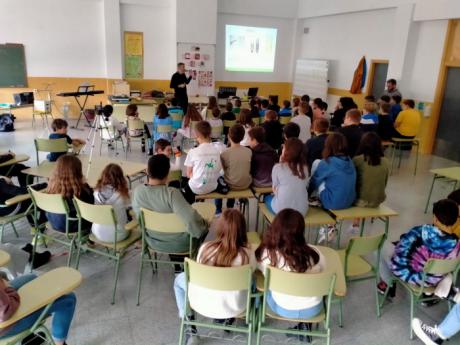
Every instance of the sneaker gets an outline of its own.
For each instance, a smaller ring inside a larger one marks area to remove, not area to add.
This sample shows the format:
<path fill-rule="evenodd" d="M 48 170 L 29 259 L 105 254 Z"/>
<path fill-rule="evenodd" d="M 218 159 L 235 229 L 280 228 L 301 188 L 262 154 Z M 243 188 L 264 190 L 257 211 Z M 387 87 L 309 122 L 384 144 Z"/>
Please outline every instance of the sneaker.
<path fill-rule="evenodd" d="M 415 333 L 420 340 L 426 345 L 438 345 L 442 344 L 444 340 L 439 335 L 437 327 L 430 326 L 424 323 L 420 320 L 416 318 L 412 319 L 412 328 Z"/>
<path fill-rule="evenodd" d="M 334 225 L 333 227 L 331 224 L 331 226 L 323 227 L 320 228 L 319 233 L 318 244 L 325 242 L 327 235 L 328 242 L 332 242 L 335 238 L 337 233 L 337 230 Z"/>

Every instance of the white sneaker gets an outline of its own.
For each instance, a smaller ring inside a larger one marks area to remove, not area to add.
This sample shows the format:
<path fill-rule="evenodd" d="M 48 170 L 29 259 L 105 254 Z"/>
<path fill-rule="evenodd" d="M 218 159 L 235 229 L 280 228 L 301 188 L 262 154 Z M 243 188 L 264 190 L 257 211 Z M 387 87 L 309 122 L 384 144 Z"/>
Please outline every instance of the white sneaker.
<path fill-rule="evenodd" d="M 350 226 L 347 231 L 349 232 L 347 233 L 355 234 L 359 234 L 360 230 L 360 227 L 352 224 L 351 226 L 350 224 Z"/>
<path fill-rule="evenodd" d="M 326 239 L 326 235 L 327 237 L 329 242 L 333 241 L 336 237 L 337 231 L 336 227 L 331 225 L 332 226 L 322 227 L 321 227 L 319 231 L 318 244 L 323 243 Z"/>
<path fill-rule="evenodd" d="M 412 321 L 412 328 L 415 333 L 420 340 L 426 345 L 440 345 L 445 341 L 440 336 L 438 330 L 436 326 L 433 327 L 423 323 L 420 319 L 414 318 Z"/>
<path fill-rule="evenodd" d="M 317 243 L 319 244 L 323 243 L 326 239 L 327 229 L 327 227 L 321 227 L 319 230 L 319 235 Z"/>

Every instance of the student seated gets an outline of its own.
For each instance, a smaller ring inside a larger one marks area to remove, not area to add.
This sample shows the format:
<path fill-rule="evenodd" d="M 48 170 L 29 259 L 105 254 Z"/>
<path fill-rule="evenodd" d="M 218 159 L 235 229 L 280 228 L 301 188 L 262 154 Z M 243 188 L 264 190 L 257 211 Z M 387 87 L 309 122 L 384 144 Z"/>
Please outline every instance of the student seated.
<path fill-rule="evenodd" d="M 84 145 L 86 142 L 81 139 L 73 139 L 67 134 L 68 130 L 68 125 L 67 121 L 63 119 L 57 118 L 52 121 L 51 125 L 53 132 L 49 135 L 49 139 L 58 139 L 65 138 L 68 144 L 76 146 Z M 62 152 L 52 152 L 47 155 L 47 159 L 51 162 L 55 162 L 60 156 L 64 155 L 68 152 L 66 151 Z"/>
<path fill-rule="evenodd" d="M 17 163 L 12 166 L 11 165 L 5 166 L 0 167 L 0 176 L 4 176 L 8 173 L 9 177 L 17 177 L 20 186 L 27 186 L 27 175 L 21 171 L 30 167 L 20 163 Z M 6 153 L 0 154 L 0 163 L 3 163 L 13 159 L 16 155 L 13 151 L 9 151 Z"/>
<path fill-rule="evenodd" d="M 253 119 L 257 119 L 258 122 L 257 123 L 261 122 L 259 121 L 260 117 L 259 113 L 259 109 L 257 105 L 257 101 L 253 98 L 252 98 L 249 103 L 251 114 L 251 115 Z"/>
<path fill-rule="evenodd" d="M 310 181 L 309 190 L 310 194 L 317 190 L 321 205 L 326 209 L 334 210 L 345 209 L 351 207 L 356 198 L 356 171 L 353 162 L 347 153 L 347 144 L 346 139 L 342 134 L 334 132 L 328 135 L 322 155 L 323 159 L 314 161 L 312 167 L 312 175 Z"/>
<path fill-rule="evenodd" d="M 250 139 L 249 143 L 252 151 L 251 168 L 251 175 L 253 179 L 253 185 L 256 187 L 272 187 L 272 170 L 274 166 L 278 161 L 278 156 L 275 150 L 265 142 L 265 131 L 262 127 L 258 126 L 249 130 L 249 135 Z"/>
<path fill-rule="evenodd" d="M 221 139 L 222 137 L 223 126 L 223 122 L 220 117 L 221 113 L 218 107 L 216 107 L 211 110 L 212 112 L 212 117 L 209 117 L 207 120 L 211 126 L 211 129 L 217 128 L 219 129 L 220 127 L 221 131 L 219 132 L 211 131 L 211 139 Z"/>
<path fill-rule="evenodd" d="M 292 116 L 294 116 L 298 115 L 300 107 L 300 98 L 298 97 L 294 97 L 292 100 Z"/>
<path fill-rule="evenodd" d="M 101 137 L 106 140 L 110 140 L 113 139 L 118 138 L 123 135 L 126 135 L 127 130 L 127 126 L 119 121 L 116 117 L 112 116 L 113 112 L 113 105 L 105 105 L 102 109 L 103 116 L 100 120 L 100 124 L 102 128 L 108 127 L 107 131 L 101 130 Z M 109 141 L 109 147 L 111 144 Z M 108 135 L 107 133 L 108 130 Z"/>
<path fill-rule="evenodd" d="M 454 226 L 453 233 L 456 234 L 457 237 L 460 238 L 460 189 L 456 189 L 458 190 L 454 191 L 448 195 L 448 199 L 452 200 L 453 201 L 458 205 L 459 209 L 459 217 L 455 225 Z"/>
<path fill-rule="evenodd" d="M 87 203 L 94 204 L 93 189 L 87 184 L 83 175 L 81 162 L 76 156 L 70 155 L 64 155 L 59 157 L 53 170 L 52 176 L 50 177 L 46 193 L 51 194 L 61 194 L 67 203 L 69 210 L 69 217 L 75 218 L 77 216 L 73 201 L 74 196 Z M 53 229 L 60 232 L 66 232 L 66 218 L 65 214 L 58 214 L 46 212 L 46 216 Z M 72 219 L 69 223 L 69 233 L 73 233 L 78 231 L 78 222 Z M 87 234 L 90 230 L 91 224 L 84 220 L 82 222 L 82 231 Z"/>
<path fill-rule="evenodd" d="M 177 215 L 185 225 L 186 232 L 174 234 L 163 234 L 152 231 L 147 231 L 147 243 L 153 248 L 160 251 L 175 253 L 187 252 L 189 249 L 189 235 L 193 238 L 194 248 L 198 248 L 208 233 L 208 224 L 187 202 L 178 189 L 167 186 L 168 177 L 170 169 L 170 164 L 169 160 L 166 156 L 159 154 L 149 158 L 147 169 L 148 183 L 137 187 L 134 192 L 132 204 L 134 212 L 139 216 L 140 208 L 145 208 L 156 212 L 165 213 L 173 213 Z"/>
<path fill-rule="evenodd" d="M 128 125 L 128 133 L 130 137 L 140 137 L 144 135 L 144 132 L 147 137 L 149 146 L 149 155 L 153 154 L 153 144 L 151 141 L 151 134 L 149 129 L 147 125 L 144 122 L 144 129 L 130 129 Z M 129 104 L 126 109 L 127 122 L 130 121 L 140 121 L 139 116 L 137 105 L 133 104 Z M 142 144 L 141 148 L 142 152 L 145 152 L 145 141 L 143 137 L 142 140 Z"/>
<path fill-rule="evenodd" d="M 300 139 L 304 144 L 311 136 L 311 120 L 308 116 L 308 113 L 310 109 L 310 107 L 307 102 L 302 102 L 300 106 L 299 113 L 299 114 L 293 117 L 290 121 L 297 124 L 300 128 L 299 140 Z"/>
<path fill-rule="evenodd" d="M 308 107 L 308 109 L 306 113 L 304 114 L 307 115 L 310 119 L 312 123 L 313 120 L 313 116 L 312 107 L 310 107 L 310 96 L 306 94 L 301 96 L 301 105 L 302 107 L 302 103 L 306 103 Z M 299 114 L 301 111 L 301 109 L 299 109 Z"/>
<path fill-rule="evenodd" d="M 378 135 L 374 132 L 368 132 L 363 135 L 357 154 L 353 159 L 357 175 L 356 190 L 357 198 L 354 204 L 358 207 L 364 207 L 377 208 L 385 201 L 386 197 L 385 189 L 388 181 L 390 164 L 388 160 L 384 155 L 381 141 Z M 350 231 L 359 232 L 359 219 L 355 219 Z"/>
<path fill-rule="evenodd" d="M 68 334 L 73 317 L 76 305 L 76 295 L 72 292 L 54 300 L 47 314 L 52 315 L 51 330 L 52 337 L 56 345 L 65 345 Z M 4 322 L 10 319 L 18 309 L 21 303 L 20 297 L 17 291 L 22 287 L 36 278 L 37 276 L 33 274 L 26 274 L 7 282 L 0 278 L 0 322 Z M 12 325 L 0 332 L 0 340 L 17 335 L 31 328 L 40 317 L 45 308 L 45 306 L 35 312 L 19 320 Z M 29 343 L 26 339 L 32 342 L 38 340 L 36 336 L 30 336 L 23 340 L 23 344 Z"/>
<path fill-rule="evenodd" d="M 414 109 L 415 105 L 414 101 L 410 99 L 403 101 L 402 110 L 397 117 L 394 124 L 395 130 L 394 137 L 398 138 L 409 139 L 413 139 L 418 134 L 421 122 L 421 116 L 418 110 Z"/>
<path fill-rule="evenodd" d="M 278 120 L 278 116 L 276 112 L 272 110 L 267 110 L 265 113 L 264 123 L 260 126 L 264 128 L 266 141 L 274 150 L 278 150 L 281 146 L 282 140 L 282 126 Z"/>
<path fill-rule="evenodd" d="M 232 111 L 235 115 L 236 119 L 239 120 L 240 118 L 241 107 L 242 103 L 240 99 L 238 97 L 234 102 L 235 104 L 232 110 Z"/>
<path fill-rule="evenodd" d="M 327 114 L 326 115 L 327 110 L 327 106 L 328 106 L 326 102 L 322 101 L 322 99 L 318 98 L 317 97 L 314 101 L 312 108 L 313 118 L 313 122 L 321 118 L 326 118 Z"/>
<path fill-rule="evenodd" d="M 383 141 L 388 141 L 392 138 L 394 131 L 393 123 L 390 112 L 391 110 L 391 104 L 382 102 L 380 105 L 380 112 L 378 117 L 379 119 L 377 130 L 377 132 L 382 140 Z"/>
<path fill-rule="evenodd" d="M 393 95 L 390 100 L 391 108 L 391 117 L 393 121 L 393 123 L 395 122 L 399 114 L 402 110 L 401 104 L 402 98 L 400 95 Z"/>
<path fill-rule="evenodd" d="M 255 125 L 252 119 L 253 117 L 249 109 L 241 109 L 240 116 L 240 124 L 244 127 L 245 133 L 243 140 L 240 143 L 240 145 L 247 147 L 251 146 L 250 145 L 250 141 L 249 132 Z"/>
<path fill-rule="evenodd" d="M 460 243 L 458 238 L 453 232 L 453 226 L 456 222 L 459 214 L 458 206 L 452 200 L 444 199 L 433 204 L 433 224 L 426 224 L 414 227 L 404 234 L 400 236 L 399 242 L 395 245 L 387 241 L 383 248 L 380 267 L 380 273 L 382 281 L 378 285 L 379 293 L 384 293 L 392 277 L 395 276 L 405 282 L 417 286 L 421 286 L 422 282 L 424 266 L 430 258 L 439 259 L 453 259 L 459 257 Z M 425 282 L 425 287 L 435 287 L 443 278 L 443 276 L 437 275 L 426 275 Z M 390 297 L 394 297 L 395 293 L 395 284 L 390 291 Z"/>
<path fill-rule="evenodd" d="M 363 132 L 360 126 L 361 118 L 361 111 L 357 109 L 352 109 L 346 112 L 344 123 L 341 128 L 338 128 L 337 131 L 345 136 L 347 143 L 348 151 L 347 153 L 352 159 L 355 155 L 357 150 L 360 143 Z"/>
<path fill-rule="evenodd" d="M 246 265 L 250 265 L 254 271 L 256 264 L 254 252 L 251 248 L 247 238 L 247 229 L 244 216 L 237 209 L 226 209 L 218 220 L 216 228 L 216 238 L 211 241 L 203 243 L 199 249 L 196 261 L 201 264 L 219 267 L 237 267 Z M 223 291 L 205 289 L 190 283 L 188 287 L 188 295 L 192 303 L 200 306 L 200 310 L 205 317 L 215 318 L 218 323 L 225 323 L 229 325 L 233 324 L 235 320 L 247 307 L 247 291 Z M 184 317 L 185 309 L 185 299 L 186 287 L 185 274 L 181 273 L 176 278 L 174 282 L 174 289 L 177 306 L 180 318 Z M 195 334 L 197 333 L 196 327 L 191 326 L 191 332 Z M 187 319 L 192 319 L 194 315 L 186 315 Z"/>
<path fill-rule="evenodd" d="M 280 106 L 278 104 L 278 100 L 277 96 L 269 96 L 269 100 L 268 98 L 269 104 L 267 108 L 268 110 L 272 110 L 276 112 L 277 113 L 279 113 L 280 109 Z"/>
<path fill-rule="evenodd" d="M 221 116 L 222 121 L 235 121 L 236 119 L 236 117 L 232 110 L 233 110 L 233 106 L 231 102 L 227 102 L 226 106 L 226 110 Z M 228 134 L 229 129 L 228 127 L 224 127 L 224 129 L 223 133 L 226 137 Z"/>
<path fill-rule="evenodd" d="M 351 109 L 357 109 L 357 106 L 351 97 L 341 97 L 337 103 L 335 109 L 335 110 L 331 119 L 331 128 L 341 128 L 347 111 Z"/>
<path fill-rule="evenodd" d="M 171 131 L 172 129 L 173 123 L 172 119 L 169 114 L 166 104 L 162 103 L 157 106 L 156 114 L 153 119 L 153 138 L 154 142 L 162 138 L 170 141 L 172 138 L 172 131 L 168 133 L 158 133 L 158 126 L 171 126 Z"/>
<path fill-rule="evenodd" d="M 266 111 L 270 110 L 268 109 L 269 105 L 269 101 L 265 99 L 261 100 L 258 101 L 260 101 L 259 114 L 261 124 L 264 120 Z"/>
<path fill-rule="evenodd" d="M 123 241 L 129 236 L 129 232 L 125 230 L 125 226 L 128 222 L 128 216 L 127 212 L 130 207 L 131 202 L 129 194 L 128 185 L 122 169 L 118 164 L 108 164 L 104 169 L 96 185 L 94 192 L 94 203 L 97 205 L 112 205 L 117 221 L 117 241 Z M 114 227 L 111 225 L 93 223 L 91 230 L 94 235 L 99 241 L 111 243 L 115 241 Z"/>
<path fill-rule="evenodd" d="M 305 146 L 306 162 L 310 174 L 313 161 L 322 159 L 322 154 L 328 134 L 329 122 L 325 117 L 314 122 L 313 127 L 314 132 L 314 136 L 306 142 Z"/>
<path fill-rule="evenodd" d="M 267 196 L 264 201 L 269 210 L 275 214 L 286 208 L 290 208 L 300 212 L 304 217 L 307 213 L 308 209 L 308 195 L 307 191 L 308 183 L 308 172 L 303 151 L 303 144 L 299 139 L 291 138 L 284 143 L 282 154 L 280 158 L 280 162 L 273 167 L 272 174 L 272 186 L 274 195 Z"/>
<path fill-rule="evenodd" d="M 202 109 L 201 114 L 202 120 L 208 120 L 209 117 L 208 114 L 211 115 L 211 111 L 215 108 L 216 108 L 220 107 L 218 105 L 217 98 L 214 96 L 209 96 L 208 98 L 208 102 L 207 106 Z"/>
<path fill-rule="evenodd" d="M 179 114 L 180 116 L 180 120 L 174 120 L 174 118 L 172 122 L 173 124 L 173 131 L 176 132 L 182 125 L 182 119 L 184 115 L 183 109 L 178 105 L 177 97 L 176 99 L 175 97 L 171 99 L 171 105 L 168 109 L 168 112 L 172 119 L 173 116 L 171 115 L 175 114 Z"/>
<path fill-rule="evenodd" d="M 175 139 L 175 147 L 181 146 L 182 140 L 183 137 L 188 138 L 196 138 L 196 133 L 195 129 L 192 129 L 192 122 L 198 123 L 198 122 L 202 121 L 202 117 L 194 105 L 188 104 L 187 111 L 183 119 L 182 126 L 177 132 Z"/>
<path fill-rule="evenodd" d="M 199 121 L 196 127 L 197 142 L 199 143 L 199 146 L 190 150 L 187 155 L 184 165 L 187 170 L 187 176 L 190 180 L 185 185 L 183 190 L 184 196 L 191 205 L 195 200 L 195 195 L 206 194 L 216 191 L 218 185 L 218 181 L 222 167 L 221 165 L 220 152 L 213 144 L 210 137 L 211 133 L 211 127 L 209 123 L 205 121 Z"/>
<path fill-rule="evenodd" d="M 224 178 L 231 190 L 243 190 L 249 188 L 252 182 L 252 179 L 250 173 L 252 154 L 251 150 L 248 148 L 240 145 L 241 140 L 244 138 L 245 131 L 242 125 L 237 124 L 230 128 L 228 136 L 230 144 L 230 147 L 223 151 L 220 156 L 222 165 L 224 172 Z M 222 199 L 215 199 L 216 210 L 216 214 L 222 213 Z M 227 208 L 233 208 L 235 201 L 234 199 L 227 199 Z"/>
<path fill-rule="evenodd" d="M 374 131 L 376 131 L 378 127 L 379 119 L 377 112 L 377 104 L 372 102 L 366 102 L 364 105 L 363 109 L 363 114 L 360 121 L 362 130 L 365 132 Z"/>
<path fill-rule="evenodd" d="M 325 259 L 321 253 L 316 247 L 308 245 L 304 237 L 305 226 L 304 217 L 298 212 L 290 208 L 282 210 L 278 213 L 270 227 L 265 231 L 260 247 L 256 250 L 256 258 L 258 262 L 258 268 L 262 273 L 266 274 L 267 267 L 270 266 L 286 271 L 307 274 L 315 274 L 323 272 L 325 268 Z M 314 317 L 322 311 L 323 307 L 323 300 L 322 296 L 314 297 L 295 297 L 276 292 L 269 291 L 267 297 L 267 303 L 271 310 L 282 317 L 298 319 L 309 319 Z M 308 328 L 308 324 L 300 323 L 296 327 L 296 329 L 303 330 Z"/>
<path fill-rule="evenodd" d="M 282 107 L 279 111 L 279 116 L 281 117 L 286 116 L 284 117 L 288 117 L 292 116 L 292 110 L 290 106 L 291 105 L 289 100 L 284 100 L 283 103 L 283 109 Z"/>
<path fill-rule="evenodd" d="M 300 126 L 293 122 L 290 122 L 284 126 L 283 129 L 283 140 L 285 141 L 290 138 L 297 138 L 298 140 L 300 133 Z"/>

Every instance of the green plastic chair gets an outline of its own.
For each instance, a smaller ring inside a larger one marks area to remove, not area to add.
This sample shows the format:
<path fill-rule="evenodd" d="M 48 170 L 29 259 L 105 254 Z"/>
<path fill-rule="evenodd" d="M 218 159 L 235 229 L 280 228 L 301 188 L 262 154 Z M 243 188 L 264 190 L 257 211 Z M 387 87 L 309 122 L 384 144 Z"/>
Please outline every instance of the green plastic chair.
<path fill-rule="evenodd" d="M 343 265 L 345 277 L 347 282 L 354 282 L 373 279 L 375 283 L 376 312 L 378 317 L 380 317 L 380 306 L 379 295 L 377 287 L 380 278 L 379 271 L 381 250 L 386 238 L 385 233 L 374 235 L 375 236 L 355 237 L 350 238 L 349 242 L 346 249 L 340 250 L 337 251 Z M 343 298 L 339 299 L 340 306 L 339 323 L 340 327 L 343 327 Z M 374 265 L 364 257 L 375 253 L 378 255 Z"/>
<path fill-rule="evenodd" d="M 200 264 L 186 257 L 185 262 L 186 288 L 186 295 L 185 305 L 186 309 L 180 325 L 179 345 L 184 345 L 184 332 L 187 325 L 230 331 L 240 333 L 247 334 L 247 344 L 251 345 L 256 311 L 254 298 L 259 294 L 253 294 L 251 290 L 252 284 L 252 271 L 249 265 L 237 267 L 218 267 Z M 247 299 L 246 310 L 240 315 L 235 317 L 243 319 L 246 322 L 242 326 L 218 324 L 211 322 L 188 320 L 184 315 L 190 315 L 192 311 L 202 315 L 200 312 L 200 306 L 194 303 L 193 311 L 190 305 L 190 297 L 188 294 L 188 287 L 189 283 L 206 289 L 222 291 L 247 291 Z"/>
<path fill-rule="evenodd" d="M 392 174 L 393 170 L 394 162 L 396 158 L 396 151 L 399 151 L 398 164 L 398 169 L 400 168 L 402 159 L 403 151 L 404 150 L 401 150 L 409 144 L 416 147 L 416 155 L 414 171 L 414 175 L 416 175 L 417 171 L 419 154 L 420 142 L 420 140 L 416 138 L 411 139 L 397 138 L 392 138 L 391 140 L 393 144 L 392 156 L 391 157 L 390 175 Z"/>
<path fill-rule="evenodd" d="M 74 250 L 77 249 L 76 240 L 78 233 L 69 233 L 69 222 L 78 220 L 77 219 L 69 216 L 69 208 L 63 196 L 59 194 L 49 194 L 37 191 L 29 186 L 28 188 L 33 204 L 33 214 L 35 229 L 35 233 L 33 243 L 33 247 L 32 262 L 33 262 L 36 251 L 37 244 L 40 238 L 44 239 L 46 244 L 50 240 L 54 241 L 63 245 L 69 249 L 69 254 L 67 262 L 67 266 L 70 266 Z M 38 224 L 39 216 L 38 214 L 40 210 L 44 212 L 49 212 L 59 214 L 64 214 L 66 218 L 65 225 L 66 231 L 63 233 L 53 229 L 49 223 Z M 48 233 L 44 231 L 50 231 Z"/>
<path fill-rule="evenodd" d="M 440 259 L 431 259 L 427 261 L 424 267 L 422 278 L 422 285 L 418 286 L 408 283 L 394 276 L 388 286 L 383 299 L 380 305 L 381 309 L 387 297 L 391 286 L 396 283 L 404 287 L 410 296 L 410 323 L 414 317 L 415 307 L 418 302 L 429 301 L 437 298 L 434 294 L 435 287 L 425 287 L 427 275 L 446 275 L 450 273 L 453 274 L 453 282 L 457 281 L 457 276 L 460 269 L 460 257 L 455 259 L 448 259 L 444 260 Z M 409 326 L 410 332 L 410 339 L 413 340 L 413 330 L 410 324 Z M 423 298 L 423 293 L 429 294 L 431 297 Z"/>
<path fill-rule="evenodd" d="M 217 127 L 212 127 L 211 134 L 211 138 L 215 140 L 221 139 L 222 137 L 223 130 L 223 126 L 219 126 Z"/>
<path fill-rule="evenodd" d="M 39 152 L 59 153 L 63 152 L 67 152 L 69 149 L 69 144 L 67 143 L 67 139 L 63 138 L 57 139 L 53 139 L 35 138 L 34 141 L 36 151 L 36 155 L 37 165 L 40 165 L 39 156 Z"/>
<path fill-rule="evenodd" d="M 228 128 L 228 129 L 232 127 L 237 124 L 237 121 L 235 120 L 224 120 L 223 122 L 223 126 L 224 128 Z"/>
<path fill-rule="evenodd" d="M 128 223 L 125 228 L 130 231 L 130 235 L 125 239 L 121 241 L 117 241 L 117 231 L 114 231 L 114 243 L 109 243 L 100 241 L 92 234 L 88 237 L 93 242 L 104 249 L 104 250 L 92 246 L 88 246 L 86 242 L 83 242 L 82 227 L 81 227 L 83 218 L 89 222 L 99 224 L 110 225 L 117 229 L 117 219 L 112 205 L 95 205 L 84 202 L 74 197 L 73 201 L 77 212 L 78 220 L 78 245 L 75 269 L 79 267 L 80 256 L 82 252 L 89 251 L 107 257 L 111 260 L 115 260 L 114 285 L 112 295 L 112 300 L 111 304 L 115 304 L 115 297 L 119 272 L 119 267 L 123 252 L 140 238 L 141 234 L 137 227 L 137 222 Z"/>
<path fill-rule="evenodd" d="M 183 116 L 184 115 L 178 112 L 172 112 L 174 113 L 170 113 L 171 118 L 173 122 L 180 122 L 178 121 L 182 122 Z"/>
<path fill-rule="evenodd" d="M 291 121 L 292 117 L 293 116 L 279 116 L 279 120 L 281 125 L 283 125 L 283 126 L 287 124 Z"/>
<path fill-rule="evenodd" d="M 167 134 L 169 138 L 169 142 L 170 141 L 173 131 L 172 126 L 170 125 L 154 125 L 154 131 L 159 134 Z"/>
<path fill-rule="evenodd" d="M 154 274 L 158 267 L 158 264 L 179 265 L 183 265 L 183 262 L 168 260 L 162 260 L 158 258 L 157 254 L 175 255 L 187 257 L 192 257 L 193 251 L 193 246 L 192 237 L 189 235 L 189 248 L 187 251 L 180 253 L 161 252 L 150 246 L 146 238 L 148 230 L 149 231 L 166 234 L 176 234 L 186 232 L 185 226 L 179 217 L 173 213 L 161 213 L 143 208 L 140 209 L 139 221 L 142 237 L 142 245 L 140 259 L 138 279 L 137 304 L 139 306 L 140 297 L 142 274 L 144 263 L 150 263 Z M 154 253 L 152 258 L 151 251 Z"/>
<path fill-rule="evenodd" d="M 16 208 L 8 215 L 0 216 L 0 243 L 3 243 L 4 232 L 6 225 L 11 224 L 13 230 L 16 236 L 19 237 L 17 230 L 14 224 L 14 222 L 25 217 L 30 214 L 31 214 L 32 210 L 32 204 L 23 212 L 18 213 L 22 202 L 31 198 L 29 194 L 25 194 L 23 195 L 19 195 L 10 199 L 6 200 L 4 204 L 0 204 L 0 208 L 12 207 Z"/>
<path fill-rule="evenodd" d="M 315 274 L 287 272 L 273 267 L 268 267 L 265 274 L 263 300 L 261 308 L 259 310 L 257 340 L 256 344 L 259 345 L 261 341 L 261 333 L 266 332 L 282 334 L 304 335 L 326 338 L 327 345 L 330 345 L 330 313 L 335 284 L 336 276 L 333 272 L 326 272 Z M 325 297 L 325 307 L 319 315 L 310 319 L 291 319 L 282 317 L 271 310 L 267 305 L 267 294 L 270 291 L 300 297 L 314 297 L 318 296 Z M 314 323 L 318 324 L 322 322 L 324 326 L 324 332 L 318 331 L 304 331 L 280 329 L 267 326 L 266 321 L 267 318 L 292 322 L 297 322 Z"/>
<path fill-rule="evenodd" d="M 134 119 L 128 119 L 127 122 L 127 142 L 125 156 L 127 159 L 128 151 L 131 152 L 131 143 L 134 142 L 143 142 L 143 140 L 146 144 L 148 139 L 144 129 L 144 125 L 145 125 L 144 121 L 138 118 Z M 139 136 L 129 136 L 130 130 L 142 130 L 143 134 Z"/>

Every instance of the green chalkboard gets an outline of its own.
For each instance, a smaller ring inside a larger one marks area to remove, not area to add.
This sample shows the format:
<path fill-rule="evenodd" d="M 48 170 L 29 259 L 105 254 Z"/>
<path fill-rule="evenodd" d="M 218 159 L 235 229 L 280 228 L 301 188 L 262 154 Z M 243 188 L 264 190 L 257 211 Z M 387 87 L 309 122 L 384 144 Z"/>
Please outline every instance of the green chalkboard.
<path fill-rule="evenodd" d="M 26 87 L 27 85 L 26 63 L 25 61 L 24 46 L 20 44 L 4 44 L 0 46 L 0 87 Z"/>

